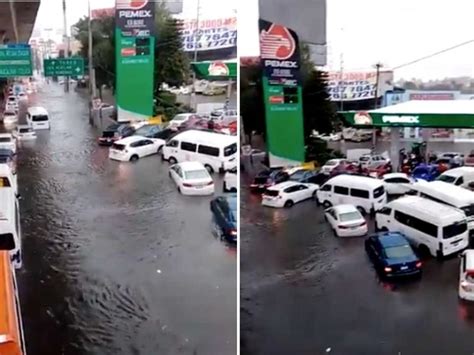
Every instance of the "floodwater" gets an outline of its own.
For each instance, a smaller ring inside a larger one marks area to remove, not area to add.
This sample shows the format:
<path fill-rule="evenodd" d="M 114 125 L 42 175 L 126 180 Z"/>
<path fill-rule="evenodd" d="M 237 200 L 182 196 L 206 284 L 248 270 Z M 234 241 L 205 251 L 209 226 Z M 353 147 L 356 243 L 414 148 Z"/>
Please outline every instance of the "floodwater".
<path fill-rule="evenodd" d="M 51 131 L 38 132 L 37 141 L 22 145 L 19 151 L 19 180 L 23 234 L 24 266 L 18 273 L 21 303 L 28 355 L 81 354 L 236 354 L 236 249 L 219 241 L 211 233 L 210 197 L 186 197 L 179 194 L 168 176 L 168 165 L 155 156 L 144 158 L 135 164 L 109 161 L 107 148 L 98 147 L 96 143 L 97 132 L 89 126 L 87 100 L 77 92 L 63 93 L 63 87 L 50 83 L 31 98 L 32 104 L 47 107 L 51 117 Z"/>
<path fill-rule="evenodd" d="M 457 293 L 459 270 L 459 259 L 455 257 L 441 262 L 431 259 L 426 261 L 422 278 L 416 281 L 388 283 L 379 281 L 366 256 L 362 238 L 335 238 L 324 219 L 323 210 L 312 201 L 303 202 L 288 209 L 273 209 L 260 206 L 260 197 L 249 193 L 247 187 L 251 176 L 241 175 L 241 355 L 287 354 L 316 355 L 324 354 L 339 355 L 427 355 L 440 354 L 470 355 L 474 353 L 474 306 L 458 300 Z"/>

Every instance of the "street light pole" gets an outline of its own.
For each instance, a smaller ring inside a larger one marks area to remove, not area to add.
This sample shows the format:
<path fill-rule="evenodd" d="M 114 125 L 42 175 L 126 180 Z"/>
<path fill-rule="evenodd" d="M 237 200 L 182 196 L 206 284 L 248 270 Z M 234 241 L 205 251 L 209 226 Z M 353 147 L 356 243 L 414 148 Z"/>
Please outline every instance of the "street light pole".
<path fill-rule="evenodd" d="M 63 11 L 64 31 L 64 39 L 65 45 L 64 58 L 68 58 L 69 57 L 70 45 L 67 26 L 67 17 L 66 4 L 66 0 L 62 0 Z M 69 92 L 69 78 L 67 75 L 65 78 L 64 84 L 64 88 L 65 92 Z"/>
<path fill-rule="evenodd" d="M 196 25 L 196 33 L 194 37 L 194 49 L 193 62 L 195 63 L 197 62 L 198 54 L 197 50 L 198 40 L 199 29 L 200 13 L 200 0 L 197 0 L 197 4 Z M 192 75 L 192 83 L 191 102 L 191 106 L 195 111 L 197 107 L 196 96 L 196 74 L 195 70 L 193 70 Z"/>
<path fill-rule="evenodd" d="M 91 97 L 91 105 L 93 100 L 97 95 L 96 91 L 96 87 L 95 72 L 93 64 L 93 41 L 92 26 L 92 22 L 91 15 L 92 17 L 90 0 L 88 0 L 88 50 L 89 72 L 89 89 Z"/>
<path fill-rule="evenodd" d="M 374 100 L 374 109 L 377 109 L 378 107 L 378 91 L 379 85 L 380 69 L 383 65 L 381 63 L 377 63 L 375 64 L 376 72 L 376 76 Z M 372 139 L 373 149 L 375 149 L 377 141 L 376 133 L 376 129 L 374 126 L 373 131 Z"/>

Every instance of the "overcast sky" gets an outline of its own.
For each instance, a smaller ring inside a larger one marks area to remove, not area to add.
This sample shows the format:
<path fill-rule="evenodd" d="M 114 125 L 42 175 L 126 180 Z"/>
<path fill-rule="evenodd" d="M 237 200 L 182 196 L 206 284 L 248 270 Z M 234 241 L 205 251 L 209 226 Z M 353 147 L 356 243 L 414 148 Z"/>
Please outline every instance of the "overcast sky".
<path fill-rule="evenodd" d="M 336 70 L 340 70 L 340 57 L 343 52 L 344 71 L 370 69 L 371 65 L 379 61 L 389 69 L 474 38 L 474 28 L 473 24 L 474 0 L 453 0 L 445 1 L 423 0 L 401 0 L 388 2 L 379 0 L 327 0 L 327 23 L 328 65 Z M 474 76 L 474 42 L 466 46 L 407 67 L 395 71 L 396 78 L 410 78 L 415 77 L 424 79 L 443 78 L 449 76 Z M 258 14 L 257 1 L 245 1 L 245 6 L 239 6 L 239 56 L 258 55 L 258 29 L 257 24 Z"/>

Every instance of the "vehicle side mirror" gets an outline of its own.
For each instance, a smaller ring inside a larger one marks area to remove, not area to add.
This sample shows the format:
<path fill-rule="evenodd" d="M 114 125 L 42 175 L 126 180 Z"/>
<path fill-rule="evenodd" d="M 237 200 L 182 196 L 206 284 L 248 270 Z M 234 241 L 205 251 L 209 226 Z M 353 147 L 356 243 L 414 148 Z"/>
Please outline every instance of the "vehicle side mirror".
<path fill-rule="evenodd" d="M 19 193 L 17 194 L 16 195 L 17 199 L 20 200 L 22 199 L 22 197 Z"/>

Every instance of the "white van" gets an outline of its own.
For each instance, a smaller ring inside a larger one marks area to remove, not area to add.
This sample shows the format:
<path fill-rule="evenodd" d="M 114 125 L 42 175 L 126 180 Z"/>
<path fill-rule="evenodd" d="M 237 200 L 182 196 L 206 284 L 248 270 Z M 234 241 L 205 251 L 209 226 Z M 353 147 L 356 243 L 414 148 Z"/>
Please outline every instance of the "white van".
<path fill-rule="evenodd" d="M 12 262 L 15 268 L 21 268 L 22 264 L 21 233 L 19 203 L 15 193 L 14 193 L 13 188 L 0 188 L 0 201 L 3 201 L 0 205 L 0 250 L 8 250 L 10 254 Z"/>
<path fill-rule="evenodd" d="M 46 129 L 50 129 L 50 125 L 49 116 L 48 112 L 42 107 L 29 107 L 27 111 L 27 115 L 26 116 L 28 124 L 31 127 L 35 130 Z"/>
<path fill-rule="evenodd" d="M 171 138 L 162 149 L 162 158 L 168 161 L 172 164 L 185 161 L 197 161 L 202 163 L 211 173 L 216 171 L 223 172 L 229 170 L 237 165 L 237 137 L 211 132 L 195 130 L 189 130 L 178 134 Z"/>
<path fill-rule="evenodd" d="M 393 201 L 389 203 L 382 209 L 376 213 L 376 229 L 394 232 L 399 232 L 405 235 L 410 242 L 419 248 L 422 253 L 429 253 L 434 256 L 441 257 L 449 255 L 460 251 L 464 249 L 468 246 L 468 231 L 466 218 L 463 212 L 456 208 L 417 196 L 408 196 Z"/>
<path fill-rule="evenodd" d="M 387 196 L 382 181 L 374 178 L 354 175 L 339 175 L 327 181 L 317 192 L 317 200 L 318 204 L 322 204 L 325 208 L 332 206 L 343 204 L 350 204 L 356 206 L 363 214 L 368 213 L 372 213 L 383 207 L 387 201 Z"/>
<path fill-rule="evenodd" d="M 458 168 L 451 169 L 442 173 L 437 179 L 437 180 L 441 181 L 466 188 L 468 188 L 470 183 L 474 181 L 474 167 L 460 167 Z"/>
<path fill-rule="evenodd" d="M 0 164 L 0 188 L 13 188 L 14 191 L 17 196 L 18 194 L 17 175 L 13 173 L 11 168 L 6 164 Z"/>
<path fill-rule="evenodd" d="M 423 182 L 417 182 L 411 186 L 412 191 L 416 193 L 416 195 L 432 200 L 439 203 L 444 204 L 460 209 L 466 215 L 468 226 L 470 236 L 474 235 L 474 192 L 442 181 Z"/>
<path fill-rule="evenodd" d="M 470 249 L 464 251 L 461 256 L 460 268 L 459 287 L 459 298 L 469 301 L 474 301 L 474 250 Z"/>

